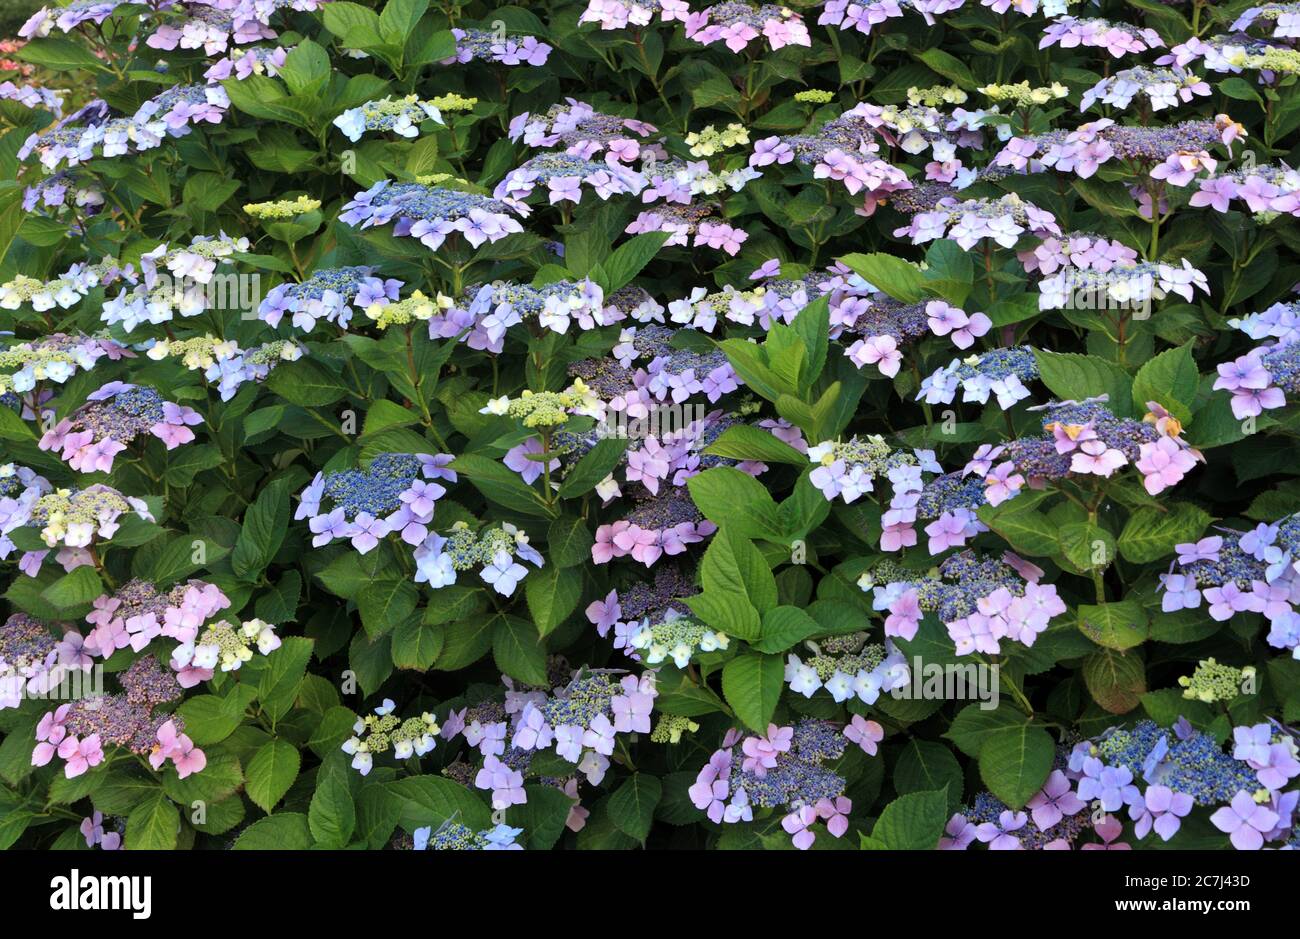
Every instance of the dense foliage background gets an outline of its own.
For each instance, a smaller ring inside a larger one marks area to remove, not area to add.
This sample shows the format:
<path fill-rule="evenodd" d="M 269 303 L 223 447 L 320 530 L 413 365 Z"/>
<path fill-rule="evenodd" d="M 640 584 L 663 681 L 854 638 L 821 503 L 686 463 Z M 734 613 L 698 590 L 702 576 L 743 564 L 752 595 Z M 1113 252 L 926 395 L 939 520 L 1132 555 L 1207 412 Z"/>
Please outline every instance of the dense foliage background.
<path fill-rule="evenodd" d="M 35 848 L 789 848 L 1294 847 L 1300 631 L 1296 331 L 1300 6 L 1235 3 L 913 0 L 773 6 L 610 0 L 504 5 L 413 0 L 78 0 L 34 14 L 19 2 L 0 13 L 13 42 L 0 59 L 0 554 L 0 845 Z"/>

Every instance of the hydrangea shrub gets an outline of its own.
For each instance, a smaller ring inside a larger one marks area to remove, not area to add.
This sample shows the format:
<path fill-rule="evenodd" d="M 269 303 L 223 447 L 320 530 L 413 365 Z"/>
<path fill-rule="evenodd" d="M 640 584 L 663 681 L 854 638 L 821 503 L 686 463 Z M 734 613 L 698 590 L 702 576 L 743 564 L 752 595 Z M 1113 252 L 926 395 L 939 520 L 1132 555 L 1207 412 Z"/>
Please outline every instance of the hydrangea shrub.
<path fill-rule="evenodd" d="M 559 0 L 510 6 L 456 0 L 76 0 L 35 10 L 0 52 L 0 847 L 513 850 L 671 848 L 1045 850 L 1296 848 L 1300 796 L 1300 337 L 1299 4 L 1191 0 L 830 0 L 785 6 L 746 0 Z"/>

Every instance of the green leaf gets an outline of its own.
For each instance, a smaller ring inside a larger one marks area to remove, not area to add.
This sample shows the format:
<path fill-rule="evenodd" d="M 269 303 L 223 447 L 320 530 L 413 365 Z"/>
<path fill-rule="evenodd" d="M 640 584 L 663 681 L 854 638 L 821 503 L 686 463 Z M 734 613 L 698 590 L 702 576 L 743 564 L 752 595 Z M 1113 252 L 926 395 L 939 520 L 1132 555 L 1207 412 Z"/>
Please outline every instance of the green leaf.
<path fill-rule="evenodd" d="M 1128 193 L 1126 188 L 1121 184 L 1104 181 L 1096 177 L 1073 179 L 1072 185 L 1075 191 L 1091 206 L 1107 216 L 1117 219 L 1128 217 L 1139 217 L 1140 213 L 1136 202 Z"/>
<path fill-rule="evenodd" d="M 747 538 L 723 527 L 712 539 L 700 567 L 701 582 L 706 593 L 713 592 L 743 595 L 760 615 L 777 604 L 777 589 L 775 579 L 764 557 Z"/>
<path fill-rule="evenodd" d="M 577 567 L 550 566 L 539 572 L 531 573 L 525 581 L 525 594 L 528 608 L 540 636 L 545 637 L 561 625 L 575 610 L 582 596 L 582 573 Z"/>
<path fill-rule="evenodd" d="M 985 743 L 995 735 L 1009 728 L 1017 728 L 1027 723 L 1026 714 L 1011 707 L 999 707 L 995 709 L 988 709 L 978 704 L 970 704 L 959 712 L 943 736 L 951 740 L 969 757 L 978 757 Z"/>
<path fill-rule="evenodd" d="M 176 804 L 193 809 L 196 802 L 202 802 L 209 806 L 233 796 L 244 783 L 242 768 L 238 758 L 232 753 L 224 749 L 213 750 L 208 756 L 207 764 L 201 772 L 189 774 L 182 780 L 173 769 L 164 773 L 163 781 L 164 791 Z"/>
<path fill-rule="evenodd" d="M 1193 425 L 1189 427 L 1187 435 L 1189 443 L 1203 450 L 1238 442 L 1248 436 L 1248 432 L 1258 432 L 1275 425 L 1277 421 L 1266 412 L 1256 417 L 1240 419 L 1231 411 L 1231 394 L 1214 393 L 1196 412 Z"/>
<path fill-rule="evenodd" d="M 1116 364 L 1097 356 L 1074 353 L 1057 353 L 1034 349 L 1042 382 L 1060 399 L 1080 400 L 1104 394 L 1108 395 L 1108 406 L 1118 417 L 1129 417 L 1133 408 L 1132 381 L 1128 374 Z"/>
<path fill-rule="evenodd" d="M 486 601 L 486 591 L 475 586 L 450 585 L 439 589 L 437 593 L 437 602 L 430 605 L 425 609 L 424 622 L 428 625 L 448 623 L 465 619 L 482 609 Z"/>
<path fill-rule="evenodd" d="M 89 604 L 104 593 L 104 586 L 99 574 L 93 566 L 86 565 L 77 568 L 61 577 L 42 591 L 41 596 L 47 602 L 60 609 L 69 609 Z"/>
<path fill-rule="evenodd" d="M 962 768 L 949 748 L 938 742 L 913 738 L 905 745 L 894 768 L 894 785 L 900 795 L 917 792 L 947 790 L 950 808 L 961 800 L 964 778 Z"/>
<path fill-rule="evenodd" d="M 1128 561 L 1140 564 L 1154 562 L 1173 553 L 1175 544 L 1197 541 L 1211 521 L 1210 515 L 1198 507 L 1188 503 L 1171 503 L 1158 508 L 1153 507 L 1139 508 L 1130 516 L 1118 539 L 1118 552 Z"/>
<path fill-rule="evenodd" d="M 923 274 L 927 287 L 952 305 L 962 307 L 970 293 L 974 282 L 974 266 L 970 252 L 964 250 L 951 239 L 940 239 L 931 244 L 926 253 L 926 269 Z M 1036 302 L 1033 312 L 1037 313 Z"/>
<path fill-rule="evenodd" d="M 810 533 L 823 523 L 831 511 L 831 505 L 824 497 L 809 481 L 810 469 L 802 474 L 797 481 L 790 496 L 777 507 L 782 527 L 788 539 L 781 539 L 790 545 L 792 554 L 797 546 L 796 541 L 806 539 Z"/>
<path fill-rule="evenodd" d="M 238 827 L 244 820 L 246 813 L 244 800 L 240 796 L 234 795 L 208 805 L 204 822 L 191 822 L 196 831 L 211 835 L 223 835 Z"/>
<path fill-rule="evenodd" d="M 1023 496 L 1002 503 L 996 507 L 986 505 L 979 508 L 976 514 L 991 530 L 1005 539 L 1015 552 L 1032 557 L 1052 556 L 1060 550 L 1057 529 L 1044 514 L 1032 508 L 1024 508 Z"/>
<path fill-rule="evenodd" d="M 497 624 L 493 640 L 493 656 L 497 665 L 506 675 L 528 684 L 543 686 L 548 684 L 546 666 L 546 649 L 539 636 L 537 627 L 518 617 L 502 616 Z"/>
<path fill-rule="evenodd" d="M 780 541 L 784 529 L 775 503 L 765 487 L 751 476 L 731 467 L 712 467 L 688 479 L 687 486 L 692 499 L 705 517 L 724 529 L 746 537 Z"/>
<path fill-rule="evenodd" d="M 805 390 L 809 389 L 822 373 L 827 360 L 829 323 L 829 295 L 824 295 L 805 306 L 796 316 L 790 326 L 802 341 L 806 352 L 807 369 L 800 386 Z"/>
<path fill-rule="evenodd" d="M 1138 650 L 1118 651 L 1103 648 L 1085 660 L 1082 671 L 1085 684 L 1096 703 L 1103 709 L 1113 714 L 1125 714 L 1137 707 L 1147 689 L 1144 662 Z"/>
<path fill-rule="evenodd" d="M 0 408 L 0 438 L 21 443 L 33 443 L 37 439 L 30 423 L 23 421 L 18 412 L 8 407 Z M 0 244 L 0 252 L 4 246 Z M 0 195 L 1 200 L 4 195 Z"/>
<path fill-rule="evenodd" d="M 362 789 L 356 800 L 356 838 L 370 850 L 379 850 L 387 845 L 398 822 L 401 809 L 399 801 L 389 792 L 381 786 L 369 786 Z"/>
<path fill-rule="evenodd" d="M 17 52 L 17 58 L 53 71 L 64 72 L 87 70 L 94 72 L 108 72 L 107 66 L 85 46 L 70 39 L 56 37 L 39 39 L 24 46 Z"/>
<path fill-rule="evenodd" d="M 768 653 L 780 653 L 792 648 L 799 643 L 823 632 L 823 627 L 802 609 L 793 606 L 783 605 L 768 609 L 762 617 L 761 639 L 749 643 L 758 651 Z"/>
<path fill-rule="evenodd" d="M 267 657 L 267 668 L 262 671 L 258 686 L 261 709 L 276 722 L 291 710 L 313 651 L 313 639 L 291 636 L 283 638 L 281 646 Z"/>
<path fill-rule="evenodd" d="M 925 281 L 921 272 L 914 264 L 890 254 L 878 253 L 866 254 L 852 253 L 838 259 L 877 288 L 895 299 L 909 304 L 918 302 L 925 297 Z"/>
<path fill-rule="evenodd" d="M 645 773 L 635 773 L 611 795 L 607 808 L 609 818 L 619 830 L 642 843 L 649 833 L 656 809 L 662 797 L 662 784 L 655 776 Z"/>
<path fill-rule="evenodd" d="M 198 695 L 188 699 L 180 705 L 179 712 L 185 723 L 185 732 L 199 746 L 206 746 L 224 741 L 240 725 L 245 715 L 245 710 L 255 694 L 254 690 L 240 684 L 226 697 L 210 694 Z"/>
<path fill-rule="evenodd" d="M 548 564 L 561 568 L 579 567 L 589 562 L 591 558 L 591 550 L 594 540 L 586 521 L 575 516 L 562 516 L 550 524 L 547 537 Z"/>
<path fill-rule="evenodd" d="M 392 635 L 391 650 L 394 664 L 399 668 L 426 671 L 434 665 L 443 647 L 445 640 L 445 631 L 440 625 L 429 625 L 416 618 L 412 618 L 397 626 Z"/>
<path fill-rule="evenodd" d="M 301 762 L 299 751 L 294 745 L 284 740 L 273 739 L 261 747 L 249 761 L 246 772 L 246 793 L 253 802 L 269 814 L 297 779 Z"/>
<path fill-rule="evenodd" d="M 289 403 L 304 407 L 323 407 L 337 402 L 347 394 L 347 388 L 330 372 L 309 358 L 303 358 L 296 361 L 283 363 L 272 370 L 265 383 L 266 387 Z"/>
<path fill-rule="evenodd" d="M 567 819 L 574 804 L 573 800 L 560 789 L 547 785 L 528 785 L 524 787 L 528 799 L 524 804 L 511 806 L 507 811 L 507 824 L 523 829 L 527 850 L 549 850 L 554 847 L 565 831 Z"/>
<path fill-rule="evenodd" d="M 356 809 L 346 773 L 346 763 L 339 761 L 327 762 L 317 775 L 316 788 L 310 804 L 308 822 L 311 833 L 316 843 L 325 848 L 343 848 L 349 843 L 356 826 Z M 343 769 L 327 769 L 332 766 Z"/>
<path fill-rule="evenodd" d="M 382 398 L 372 404 L 366 414 L 363 426 L 362 437 L 369 437 L 391 428 L 408 426 L 419 421 L 419 416 L 407 408 Z"/>
<path fill-rule="evenodd" d="M 1040 315 L 1039 294 L 1033 293 L 1024 293 L 998 300 L 991 304 L 986 312 L 993 326 L 1000 327 L 1017 324 L 1036 317 Z"/>
<path fill-rule="evenodd" d="M 432 775 L 411 776 L 386 784 L 384 788 L 397 800 L 399 808 L 399 826 L 411 833 L 418 827 L 431 826 L 435 829 L 450 818 L 456 817 L 459 822 L 476 831 L 491 827 L 491 813 L 486 803 L 464 786 L 451 780 Z"/>
<path fill-rule="evenodd" d="M 224 458 L 217 447 L 206 445 L 184 447 L 175 453 L 169 453 L 163 476 L 168 485 L 178 488 L 185 488 L 192 484 L 196 475 L 200 472 L 223 465 Z"/>
<path fill-rule="evenodd" d="M 494 615 L 481 614 L 447 624 L 443 649 L 434 667 L 440 671 L 455 671 L 475 662 L 492 648 L 498 620 L 507 615 L 498 613 Z"/>
<path fill-rule="evenodd" d="M 1176 611 L 1171 613 L 1163 613 L 1158 600 L 1150 610 L 1149 637 L 1156 641 L 1174 644 L 1185 644 L 1202 641 L 1217 632 L 1221 625 L 1210 617 L 1206 609 Z"/>
<path fill-rule="evenodd" d="M 1122 651 L 1142 644 L 1148 636 L 1148 619 L 1146 611 L 1136 600 L 1124 600 L 1094 605 L 1080 605 L 1078 609 L 1078 625 L 1083 634 L 1096 643 L 1109 649 Z"/>
<path fill-rule="evenodd" d="M 187 206 L 191 206 L 205 212 L 216 212 L 236 192 L 243 186 L 238 180 L 224 178 L 212 173 L 199 173 L 187 178 L 183 192 L 183 200 Z"/>
<path fill-rule="evenodd" d="M 1051 771 L 1055 754 L 1055 747 L 1051 735 L 1039 727 L 1024 724 L 1001 729 L 990 734 L 980 748 L 978 759 L 981 778 L 992 793 L 1013 809 L 1019 809 L 1040 789 Z"/>
<path fill-rule="evenodd" d="M 862 836 L 863 847 L 876 850 L 933 850 L 937 846 L 949 816 L 947 790 L 906 793 L 889 803 L 880 814 L 870 836 Z"/>
<path fill-rule="evenodd" d="M 303 39 L 289 51 L 278 73 L 278 77 L 284 81 L 293 95 L 300 96 L 313 96 L 319 93 L 330 78 L 330 63 L 329 56 L 323 48 L 309 39 Z"/>
<path fill-rule="evenodd" d="M 231 564 L 236 574 L 245 579 L 253 579 L 267 567 L 283 542 L 290 521 L 290 510 L 288 494 L 289 480 L 282 477 L 264 487 L 254 502 L 245 513 L 241 530 L 231 555 Z"/>
<path fill-rule="evenodd" d="M 1109 531 L 1094 523 L 1086 521 L 1061 525 L 1058 532 L 1059 544 L 1065 559 L 1079 571 L 1101 570 L 1110 565 L 1115 557 L 1115 538 Z"/>
<path fill-rule="evenodd" d="M 33 215 L 23 220 L 18 232 L 18 237 L 31 244 L 41 247 L 51 247 L 61 243 L 68 235 L 68 226 L 50 219 Z"/>
<path fill-rule="evenodd" d="M 561 483 L 558 493 L 561 498 L 569 499 L 586 494 L 609 475 L 619 463 L 630 444 L 629 439 L 607 438 L 598 441 L 578 462 Z"/>
<path fill-rule="evenodd" d="M 746 640 L 757 640 L 761 635 L 761 620 L 758 612 L 743 592 L 721 588 L 715 588 L 701 594 L 684 598 L 683 601 L 703 623 L 727 635 Z"/>
<path fill-rule="evenodd" d="M 343 552 L 322 569 L 317 571 L 315 576 L 331 593 L 349 600 L 356 599 L 364 588 L 375 580 L 383 579 L 385 573 L 391 570 L 392 555 L 383 546 L 363 556 L 351 550 Z"/>
<path fill-rule="evenodd" d="M 429 0 L 388 0 L 379 18 L 379 33 L 389 43 L 400 46 L 405 44 L 407 38 L 415 29 L 416 25 L 429 7 Z"/>
<path fill-rule="evenodd" d="M 356 714 L 346 707 L 334 706 L 325 712 L 316 728 L 307 742 L 307 746 L 320 757 L 326 758 L 341 746 L 353 733 L 353 727 L 357 719 Z"/>
<path fill-rule="evenodd" d="M 353 637 L 348 650 L 349 666 L 362 690 L 365 695 L 373 694 L 388 678 L 392 673 L 394 666 L 392 654 L 392 637 L 387 635 L 373 641 L 362 631 L 357 631 Z"/>
<path fill-rule="evenodd" d="M 234 844 L 234 850 L 259 850 L 282 851 L 305 850 L 311 847 L 313 842 L 307 816 L 300 813 L 280 813 L 257 821 L 243 831 Z"/>
<path fill-rule="evenodd" d="M 1229 97 L 1237 100 L 1252 101 L 1263 106 L 1263 101 L 1258 92 L 1252 84 L 1241 78 L 1233 76 L 1222 80 L 1215 85 L 1223 93 Z"/>
<path fill-rule="evenodd" d="M 1206 728 L 1214 717 L 1210 706 L 1200 701 L 1187 699 L 1179 689 L 1167 688 L 1144 694 L 1141 700 L 1143 709 L 1149 717 L 1162 727 L 1169 727 L 1176 723 L 1180 717 L 1185 717 L 1194 727 Z"/>
<path fill-rule="evenodd" d="M 598 265 L 599 281 L 607 296 L 630 283 L 659 251 L 670 236 L 667 232 L 651 232 L 637 235 L 615 249 L 612 254 Z"/>
<path fill-rule="evenodd" d="M 1115 536 L 1100 525 L 1090 522 L 1073 522 L 1062 525 L 1058 534 L 1061 544 L 1061 554 L 1079 571 L 1105 570 L 1115 560 Z"/>
<path fill-rule="evenodd" d="M 739 338 L 728 338 L 716 344 L 726 354 L 730 364 L 740 377 L 744 385 L 768 400 L 775 402 L 784 394 L 794 393 L 798 390 L 789 379 L 770 364 L 764 348 Z M 790 352 L 793 359 L 796 349 L 798 356 L 806 356 L 806 351 L 801 343 Z M 786 371 L 792 370 L 788 363 Z"/>
<path fill-rule="evenodd" d="M 1190 420 L 1200 378 L 1192 353 L 1193 341 L 1162 352 L 1144 363 L 1133 378 L 1132 397 L 1135 405 L 1145 411 L 1148 402 L 1158 403 L 1184 423 Z"/>
<path fill-rule="evenodd" d="M 18 840 L 37 817 L 34 813 L 24 808 L 6 806 L 0 803 L 0 850 L 5 850 L 9 848 Z M 80 834 L 73 829 L 67 830 Z"/>
<path fill-rule="evenodd" d="M 448 467 L 463 475 L 489 500 L 506 509 L 530 516 L 554 518 L 558 513 L 555 507 L 546 504 L 537 490 L 525 484 L 518 475 L 499 462 L 474 454 L 462 454 Z"/>
<path fill-rule="evenodd" d="M 783 687 L 784 668 L 781 656 L 747 653 L 731 660 L 723 667 L 722 682 L 723 694 L 727 702 L 748 728 L 760 733 L 765 733 L 772 718 Z"/>
<path fill-rule="evenodd" d="M 180 816 L 177 808 L 160 789 L 154 795 L 137 805 L 128 815 L 126 831 L 123 844 L 128 850 L 171 850 L 176 847 L 180 824 Z"/>
<path fill-rule="evenodd" d="M 658 687 L 659 693 L 655 703 L 656 709 L 666 714 L 687 717 L 695 717 L 716 712 L 729 713 L 727 706 L 710 688 L 695 683 L 687 674 L 675 669 L 660 672 Z"/>
<path fill-rule="evenodd" d="M 296 612 L 301 598 L 302 582 L 301 575 L 295 570 L 288 570 L 280 577 L 278 582 L 258 597 L 254 609 L 257 618 L 275 624 L 287 624 L 296 620 Z"/>
<path fill-rule="evenodd" d="M 783 463 L 802 467 L 808 465 L 808 458 L 764 429 L 744 424 L 736 424 L 726 429 L 704 452 L 708 454 L 739 460 L 754 460 L 769 463 Z"/>
<path fill-rule="evenodd" d="M 418 589 L 409 579 L 379 581 L 362 588 L 357 597 L 357 604 L 364 628 L 373 639 L 391 631 L 411 618 L 414 613 L 419 597 Z"/>
<path fill-rule="evenodd" d="M 324 25 L 329 32 L 344 40 L 348 47 L 361 49 L 380 45 L 382 40 L 380 33 L 380 18 L 374 11 L 357 3 L 336 0 L 322 8 Z"/>
<path fill-rule="evenodd" d="M 932 47 L 913 54 L 930 69 L 948 79 L 961 88 L 968 91 L 974 91 L 978 82 L 967 65 L 949 53 L 936 47 Z"/>

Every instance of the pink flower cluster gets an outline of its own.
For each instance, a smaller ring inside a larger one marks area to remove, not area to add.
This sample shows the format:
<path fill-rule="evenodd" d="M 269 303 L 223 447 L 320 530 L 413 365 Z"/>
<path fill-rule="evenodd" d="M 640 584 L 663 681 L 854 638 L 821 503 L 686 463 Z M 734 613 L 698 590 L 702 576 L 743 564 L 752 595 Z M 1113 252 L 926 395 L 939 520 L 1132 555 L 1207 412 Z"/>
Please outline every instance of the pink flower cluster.
<path fill-rule="evenodd" d="M 138 420 L 139 412 L 133 414 L 108 407 L 93 409 L 98 419 L 91 421 L 83 420 L 84 408 L 62 420 L 40 438 L 39 447 L 43 450 L 56 450 L 72 469 L 82 472 L 111 472 L 115 456 L 125 450 L 142 426 Z M 147 432 L 163 442 L 168 451 L 193 441 L 196 435 L 188 428 L 203 423 L 203 419 L 194 409 L 168 401 L 151 401 L 149 405 L 159 419 L 147 426 Z M 88 402 L 103 402 L 113 400 L 119 393 L 136 390 L 138 386 L 113 381 L 87 396 Z M 145 389 L 150 398 L 158 397 L 152 389 Z"/>
<path fill-rule="evenodd" d="M 173 763 L 179 778 L 183 779 L 194 773 L 201 772 L 206 766 L 206 756 L 202 750 L 196 747 L 189 735 L 178 732 L 174 721 L 169 720 L 158 729 L 157 744 L 149 755 L 150 765 L 157 771 L 169 760 Z"/>
<path fill-rule="evenodd" d="M 1154 442 L 1140 444 L 1140 454 L 1135 466 L 1142 473 L 1144 487 L 1149 494 L 1154 496 L 1179 483 L 1197 464 L 1199 454 L 1178 437 L 1162 435 Z"/>
<path fill-rule="evenodd" d="M 1012 194 L 997 200 L 969 200 L 962 203 L 951 197 L 942 198 L 933 211 L 918 212 L 908 225 L 895 230 L 895 236 L 909 236 L 915 245 L 946 238 L 956 241 L 961 248 L 968 251 L 985 238 L 1004 248 L 1013 248 L 1026 231 L 1040 238 L 1062 234 L 1052 214 Z"/>
<path fill-rule="evenodd" d="M 36 744 L 31 759 L 32 766 L 47 766 L 56 755 L 65 762 L 64 771 L 66 778 L 72 779 L 82 775 L 89 769 L 102 763 L 105 756 L 99 734 L 92 734 L 80 739 L 76 735 L 68 733 L 64 722 L 71 708 L 72 704 L 64 704 L 55 710 L 44 715 L 36 728 Z"/>
<path fill-rule="evenodd" d="M 657 11 L 662 22 L 684 21 L 689 13 L 689 5 L 683 0 L 653 0 L 643 3 L 632 0 L 589 0 L 588 6 L 578 20 L 579 24 L 597 23 L 602 30 L 614 30 L 628 27 L 650 25 Z"/>
<path fill-rule="evenodd" d="M 165 50 L 202 48 L 208 57 L 225 51 L 230 44 L 244 45 L 263 40 L 275 39 L 278 33 L 269 26 L 270 17 L 277 11 L 285 8 L 304 12 L 316 11 L 327 0 L 203 0 L 202 4 L 194 4 L 195 15 L 176 24 L 165 23 L 146 40 L 148 47 Z"/>
<path fill-rule="evenodd" d="M 190 688 L 213 677 L 213 669 L 196 666 L 181 651 L 195 642 L 202 626 L 218 612 L 230 606 L 230 601 L 217 586 L 199 581 L 192 581 L 182 589 L 164 596 L 160 622 L 158 609 L 147 609 L 127 615 L 123 612 L 124 600 L 117 596 L 99 596 L 93 603 L 94 608 L 85 619 L 94 627 L 86 638 L 85 649 L 91 654 L 106 659 L 118 650 L 129 647 L 136 652 L 142 651 L 156 638 L 170 638 L 179 643 L 170 661 L 181 687 Z M 174 602 L 179 592 L 179 603 Z"/>
<path fill-rule="evenodd" d="M 1027 274 L 1037 271 L 1049 276 L 1062 268 L 1073 267 L 1082 270 L 1108 271 L 1114 267 L 1131 265 L 1137 262 L 1139 253 L 1121 242 L 1083 233 L 1048 237 L 1031 250 L 1018 252 L 1018 256 Z"/>
<path fill-rule="evenodd" d="M 865 0 L 827 0 L 817 21 L 819 25 L 837 26 L 842 30 L 854 29 L 864 34 L 870 34 L 872 27 L 890 18 L 901 18 L 907 8 L 920 13 L 926 24 L 933 26 L 935 22 L 934 16 L 962 8 L 965 0 Z"/>
<path fill-rule="evenodd" d="M 678 246 L 707 247 L 725 251 L 728 255 L 735 256 L 749 236 L 745 231 L 719 219 L 700 218 L 694 221 L 688 216 L 701 213 L 697 211 L 674 212 L 669 208 L 642 211 L 625 229 L 625 234 L 637 234 L 653 232 L 666 232 L 672 235 L 666 243 L 665 247 Z"/>
<path fill-rule="evenodd" d="M 1180 103 L 1189 104 L 1198 96 L 1207 97 L 1213 94 L 1210 85 L 1197 76 L 1178 67 L 1168 69 L 1154 69 L 1143 68 L 1127 69 L 1103 79 L 1083 94 L 1080 104 L 1080 110 L 1086 110 L 1096 102 L 1120 109 L 1127 109 L 1134 98 L 1140 96 L 1146 99 L 1152 112 L 1177 107 Z"/>
<path fill-rule="evenodd" d="M 792 835 L 792 843 L 798 850 L 806 850 L 811 847 L 815 840 L 815 834 L 810 827 L 819 819 L 826 821 L 828 832 L 835 838 L 841 838 L 848 830 L 848 815 L 852 810 L 852 801 L 844 796 L 838 796 L 834 799 L 824 798 L 811 805 L 804 805 L 782 818 L 782 829 Z"/>
<path fill-rule="evenodd" d="M 566 154 L 589 160 L 602 151 L 606 152 L 605 161 L 611 164 L 632 164 L 642 153 L 641 143 L 632 137 L 647 137 L 658 131 L 654 125 L 632 118 L 621 118 L 599 113 L 590 105 L 572 98 L 566 98 L 567 106 L 555 106 L 542 115 L 524 111 L 512 118 L 508 126 L 508 136 L 511 141 L 522 140 L 529 147 L 548 148 L 567 140 Z M 611 129 L 627 132 L 627 136 L 611 135 Z"/>
<path fill-rule="evenodd" d="M 1113 447 L 1098 435 L 1093 422 L 1080 425 L 1068 425 L 1058 421 L 1052 423 L 1050 429 L 1057 454 L 1071 456 L 1070 472 L 1082 475 L 1094 475 L 1107 478 L 1128 463 L 1128 459 L 1120 449 Z"/>
<path fill-rule="evenodd" d="M 687 480 L 700 471 L 701 452 L 705 444 L 706 422 L 695 422 L 682 430 L 665 433 L 661 442 L 653 436 L 646 438 L 642 444 L 628 451 L 626 477 L 628 483 L 640 482 L 652 494 L 658 494 L 661 481 L 670 481 L 673 486 L 684 486 Z M 737 465 L 740 470 L 757 476 L 767 469 L 766 464 L 758 462 L 747 462 Z M 722 412 L 715 412 L 710 416 L 715 418 Z"/>
<path fill-rule="evenodd" d="M 752 6 L 742 0 L 730 0 L 704 10 L 687 13 L 684 18 L 686 38 L 706 46 L 721 40 L 731 52 L 739 53 L 761 35 L 767 39 L 773 52 L 789 45 L 811 47 L 811 38 L 806 27 L 799 15 L 788 8 L 774 5 Z"/>
<path fill-rule="evenodd" d="M 92 848 L 98 845 L 104 850 L 117 850 L 121 848 L 122 842 L 122 835 L 117 831 L 105 832 L 103 826 L 103 812 L 95 811 L 92 815 L 82 820 L 79 830 L 84 837 L 88 848 Z"/>
<path fill-rule="evenodd" d="M 1164 43 L 1156 31 L 1149 28 L 1140 28 L 1121 23 L 1114 23 L 1098 18 L 1082 19 L 1063 15 L 1047 27 L 1039 44 L 1040 49 L 1058 45 L 1062 48 L 1088 47 L 1106 49 L 1114 58 L 1120 58 L 1127 54 L 1144 52 L 1150 49 L 1163 47 Z"/>
<path fill-rule="evenodd" d="M 1004 445 L 991 445 L 985 444 L 980 446 L 962 471 L 963 477 L 973 474 L 983 479 L 986 486 L 985 497 L 989 505 L 996 506 L 1016 496 L 1025 483 L 1025 477 L 1015 471 L 1015 465 L 1009 460 L 995 465 L 995 461 L 1005 452 Z"/>
<path fill-rule="evenodd" d="M 884 334 L 857 340 L 845 350 L 845 354 L 859 369 L 869 365 L 875 365 L 883 376 L 892 378 L 898 374 L 902 360 L 902 352 L 894 335 Z"/>
<path fill-rule="evenodd" d="M 992 327 L 992 323 L 988 316 L 981 312 L 970 314 L 941 300 L 927 302 L 925 311 L 931 331 L 937 336 L 949 336 L 954 345 L 960 349 L 970 348 L 978 337 L 984 336 Z"/>
<path fill-rule="evenodd" d="M 219 60 L 203 73 L 207 82 L 218 82 L 233 78 L 237 80 L 243 80 L 254 75 L 264 74 L 271 77 L 278 75 L 287 58 L 287 50 L 279 47 L 273 48 L 255 48 L 244 50 L 233 50 L 229 56 Z"/>
<path fill-rule="evenodd" d="M 74 670 L 89 672 L 92 666 L 91 658 L 85 654 L 82 637 L 75 629 L 68 629 L 60 640 L 41 655 L 21 655 L 11 661 L 0 652 L 0 710 L 19 707 L 28 696 L 39 697 L 59 687 Z M 0 627 L 8 629 L 23 622 L 44 631 L 44 623 L 18 612 L 2 623 Z"/>
<path fill-rule="evenodd" d="M 851 153 L 837 148 L 827 152 L 813 167 L 814 178 L 835 180 L 842 183 L 851 195 L 864 194 L 863 214 L 871 215 L 890 193 L 913 188 L 912 184 L 902 170 L 883 160 L 860 153 Z M 758 140 L 748 162 L 749 167 L 790 164 L 796 157 L 792 146 L 776 136 Z"/>
<path fill-rule="evenodd" d="M 643 527 L 625 519 L 597 527 L 592 553 L 593 562 L 597 564 L 609 563 L 613 559 L 630 556 L 647 567 L 651 566 L 662 556 L 672 556 L 685 552 L 688 545 L 701 542 L 717 530 L 717 525 L 707 520 L 687 521 L 659 529 Z"/>
<path fill-rule="evenodd" d="M 1230 403 L 1233 414 L 1238 420 L 1261 415 L 1263 411 L 1282 407 L 1287 403 L 1283 389 L 1274 385 L 1273 377 L 1262 360 L 1267 348 L 1261 346 L 1229 362 L 1219 364 L 1217 368 L 1218 376 L 1213 385 L 1213 390 L 1228 390 L 1232 396 Z"/>
<path fill-rule="evenodd" d="M 1201 179 L 1198 191 L 1191 196 L 1190 205 L 1197 207 L 1209 207 L 1219 212 L 1229 212 L 1231 200 L 1241 200 L 1251 213 L 1275 212 L 1300 217 L 1300 171 L 1285 167 L 1262 166 L 1251 170 L 1244 170 Z"/>

